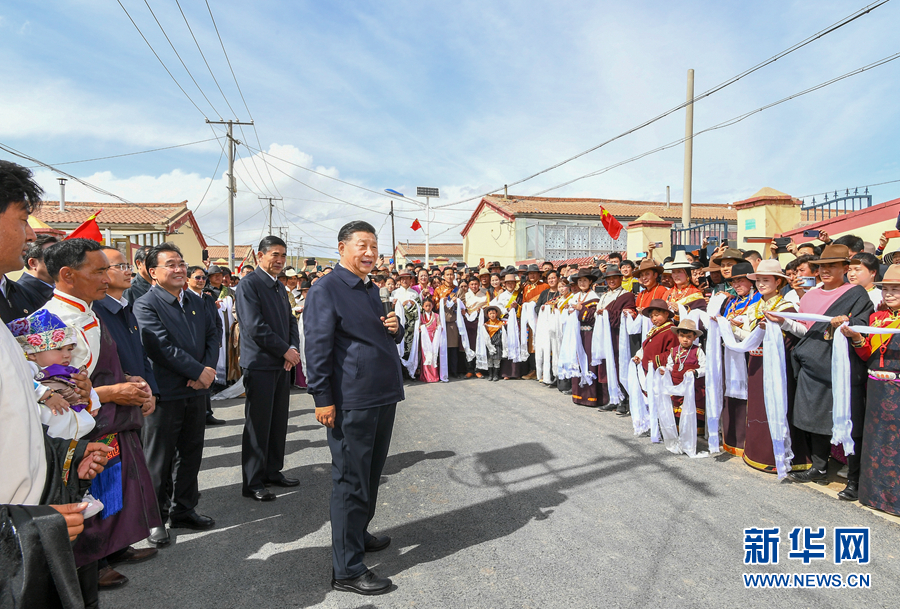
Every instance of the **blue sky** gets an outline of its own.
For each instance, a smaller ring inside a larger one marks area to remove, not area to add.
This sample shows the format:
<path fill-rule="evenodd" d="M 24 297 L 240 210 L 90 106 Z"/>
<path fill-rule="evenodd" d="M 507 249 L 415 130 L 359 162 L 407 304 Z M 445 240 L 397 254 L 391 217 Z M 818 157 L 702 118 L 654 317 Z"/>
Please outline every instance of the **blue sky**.
<path fill-rule="evenodd" d="M 686 69 L 696 70 L 696 92 L 702 92 L 862 7 L 860 2 L 485 2 L 292 2 L 211 0 L 211 7 L 264 149 L 276 156 L 379 192 L 390 187 L 411 194 L 417 185 L 441 187 L 443 204 L 479 194 L 538 171 L 623 131 L 684 101 Z M 52 164 L 210 139 L 215 135 L 203 120 L 232 116 L 200 56 L 174 0 L 148 1 L 211 105 L 204 100 L 164 38 L 142 0 L 121 0 L 161 58 L 201 111 L 175 86 L 116 1 L 8 2 L 0 11 L 0 78 L 0 141 Z M 735 126 L 698 137 L 694 145 L 694 202 L 728 202 L 745 198 L 767 185 L 797 196 L 833 189 L 900 179 L 900 60 L 756 115 Z M 389 251 L 388 200 L 274 160 L 273 165 L 316 189 L 372 210 L 350 207 L 307 188 L 265 164 L 242 146 L 238 165 L 237 242 L 256 242 L 265 221 L 257 194 L 281 194 L 286 198 L 274 224 L 287 225 L 294 246 L 302 236 L 309 255 L 331 253 L 337 228 L 349 218 L 364 218 L 380 229 L 382 250 Z M 699 130 L 894 53 L 900 3 L 893 2 L 695 105 L 695 128 Z M 224 159 L 213 175 L 222 147 L 215 140 L 179 149 L 60 167 L 133 202 L 188 201 L 211 242 L 226 243 Z M 547 194 L 661 200 L 670 184 L 674 202 L 681 199 L 683 150 L 680 146 Z M 684 111 L 513 189 L 512 194 L 529 195 L 684 136 Z M 197 39 L 238 119 L 248 119 L 203 0 L 179 0 Z M 433 241 L 460 241 L 459 228 L 476 202 L 434 213 Z M 425 215 L 408 202 L 398 205 L 397 240 L 422 240 L 408 225 Z M 66 193 L 69 200 L 108 201 L 70 181 Z M 900 183 L 873 189 L 876 202 L 900 197 Z M 53 172 L 36 171 L 51 200 L 59 195 Z M 247 128 L 236 136 L 257 148 L 255 134 Z"/>

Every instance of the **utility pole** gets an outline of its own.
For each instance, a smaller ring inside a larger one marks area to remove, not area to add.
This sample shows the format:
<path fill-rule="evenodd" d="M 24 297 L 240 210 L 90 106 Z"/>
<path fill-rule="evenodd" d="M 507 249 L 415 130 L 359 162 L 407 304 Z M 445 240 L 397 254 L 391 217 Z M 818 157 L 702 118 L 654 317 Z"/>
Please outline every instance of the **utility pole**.
<path fill-rule="evenodd" d="M 396 255 L 395 236 L 394 216 L 393 199 L 390 203 L 391 208 L 390 212 L 392 227 L 391 225 L 392 235 L 392 249 L 391 253 L 390 258 L 394 259 Z M 394 262 L 396 269 L 396 258 Z"/>
<path fill-rule="evenodd" d="M 687 75 L 687 99 L 685 133 L 684 174 L 683 203 L 682 216 L 682 228 L 688 228 L 691 222 L 692 170 L 693 116 L 694 82 L 694 69 L 689 69 Z"/>
<path fill-rule="evenodd" d="M 228 264 L 229 268 L 234 268 L 234 198 L 236 191 L 236 181 L 234 177 L 234 167 L 235 145 L 240 142 L 236 141 L 233 136 L 233 125 L 241 125 L 252 126 L 253 122 L 243 122 L 230 120 L 226 121 L 211 121 L 206 118 L 206 124 L 220 124 L 227 125 L 228 130 L 227 135 L 229 148 L 228 153 L 228 160 L 229 164 L 228 175 L 229 181 L 228 186 L 229 194 L 228 217 L 229 228 L 228 255 Z"/>
<path fill-rule="evenodd" d="M 267 234 L 272 235 L 272 231 L 273 227 L 272 225 L 273 205 L 273 200 L 283 200 L 282 197 L 257 197 L 261 200 L 267 200 L 269 205 L 268 210 L 268 226 L 269 230 Z"/>

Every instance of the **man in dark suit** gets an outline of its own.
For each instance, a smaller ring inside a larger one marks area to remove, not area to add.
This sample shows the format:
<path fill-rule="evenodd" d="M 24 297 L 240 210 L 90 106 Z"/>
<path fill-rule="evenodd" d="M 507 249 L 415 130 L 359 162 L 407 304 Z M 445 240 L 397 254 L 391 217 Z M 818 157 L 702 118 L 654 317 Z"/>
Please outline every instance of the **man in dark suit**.
<path fill-rule="evenodd" d="M 155 412 L 147 417 L 143 429 L 144 449 L 163 520 L 168 516 L 172 528 L 208 529 L 215 525 L 214 519 L 194 511 L 199 499 L 198 476 L 201 462 L 205 428 L 206 396 L 214 379 L 220 340 L 215 323 L 202 299 L 185 288 L 187 267 L 178 248 L 169 242 L 150 248 L 145 259 L 146 267 L 156 284 L 134 304 L 134 313 L 138 323 L 144 348 L 151 361 L 160 396 Z M 174 474 L 173 494 L 168 491 Z M 176 450 L 179 464 L 173 468 Z"/>
<path fill-rule="evenodd" d="M 30 306 L 34 311 L 40 308 L 53 297 L 54 283 L 48 272 L 44 258 L 44 250 L 60 241 L 52 235 L 39 235 L 33 242 L 29 243 L 25 256 L 26 262 L 25 272 L 18 279 L 17 284 L 28 297 L 30 301 Z"/>
<path fill-rule="evenodd" d="M 124 296 L 130 303 L 134 304 L 141 297 L 149 291 L 151 286 L 152 280 L 146 265 L 146 258 L 147 254 L 151 248 L 150 246 L 141 246 L 135 251 L 134 258 L 134 274 L 130 288 L 125 292 Z"/>
<path fill-rule="evenodd" d="M 389 449 L 397 401 L 404 399 L 401 364 L 396 345 L 404 336 L 394 312 L 384 315 L 378 289 L 368 278 L 378 258 L 377 240 L 374 228 L 366 222 L 354 221 L 342 227 L 338 235 L 341 260 L 333 272 L 319 279 L 309 292 L 304 310 L 304 328 L 308 391 L 314 397 L 317 420 L 328 428 L 328 443 L 331 451 L 333 487 L 330 506 L 333 544 L 333 589 L 364 594 L 380 594 L 391 590 L 392 580 L 378 577 L 363 563 L 365 553 L 385 549 L 391 541 L 389 537 L 375 537 L 367 529 L 375 514 L 379 481 Z"/>
<path fill-rule="evenodd" d="M 286 258 L 286 243 L 278 237 L 268 236 L 260 242 L 257 258 L 258 268 L 240 281 L 236 290 L 236 309 L 240 331 L 240 364 L 243 371 L 243 381 L 246 392 L 245 421 L 242 444 L 243 495 L 259 501 L 272 501 L 277 496 L 264 486 L 270 484 L 285 487 L 298 486 L 299 480 L 285 477 L 281 472 L 284 462 L 288 414 L 291 369 L 299 363 L 299 328 L 292 313 L 286 288 L 276 279 L 284 266 Z"/>

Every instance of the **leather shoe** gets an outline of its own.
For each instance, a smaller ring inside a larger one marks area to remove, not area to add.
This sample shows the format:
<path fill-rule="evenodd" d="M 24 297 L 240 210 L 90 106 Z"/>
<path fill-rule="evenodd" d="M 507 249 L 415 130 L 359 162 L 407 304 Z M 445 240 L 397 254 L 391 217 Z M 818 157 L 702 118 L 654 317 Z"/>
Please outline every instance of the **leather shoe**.
<path fill-rule="evenodd" d="M 373 536 L 369 540 L 365 542 L 365 552 L 370 553 L 378 552 L 387 548 L 391 542 L 391 538 L 388 536 L 377 537 Z"/>
<path fill-rule="evenodd" d="M 114 558 L 107 559 L 110 565 L 124 563 L 128 563 L 132 564 L 142 562 L 154 557 L 158 554 L 158 550 L 154 548 L 136 549 L 130 546 L 121 554 Z"/>
<path fill-rule="evenodd" d="M 223 425 L 227 423 L 225 420 L 218 419 L 211 414 L 206 416 L 206 426 L 212 426 Z"/>
<path fill-rule="evenodd" d="M 127 577 L 108 566 L 107 566 L 100 569 L 98 573 L 98 587 L 102 589 L 111 589 L 121 587 L 129 581 Z"/>
<path fill-rule="evenodd" d="M 470 372 L 465 375 L 465 378 L 473 378 L 475 376 L 474 373 L 473 373 Z"/>
<path fill-rule="evenodd" d="M 170 536 L 165 526 L 160 526 L 158 527 L 154 527 L 150 530 L 150 534 L 147 541 L 153 544 L 157 547 L 164 547 L 170 543 Z"/>
<path fill-rule="evenodd" d="M 627 408 L 623 410 L 620 409 L 616 411 L 616 415 L 622 417 L 628 416 L 632 413 L 630 413 L 630 409 Z"/>
<path fill-rule="evenodd" d="M 356 578 L 348 579 L 332 579 L 331 585 L 334 590 L 352 592 L 363 595 L 376 595 L 386 593 L 391 589 L 392 581 L 387 578 L 381 578 L 376 575 L 371 570 L 367 570 L 364 574 Z"/>
<path fill-rule="evenodd" d="M 842 500 L 849 501 L 858 501 L 858 482 L 848 482 L 846 486 L 843 490 L 838 493 L 838 497 Z"/>
<path fill-rule="evenodd" d="M 793 481 L 802 483 L 811 482 L 815 482 L 822 485 L 827 484 L 827 472 L 821 471 L 811 467 L 808 470 L 800 472 L 790 472 L 788 475 Z"/>
<path fill-rule="evenodd" d="M 265 484 L 269 485 L 273 485 L 281 487 L 294 487 L 299 486 L 300 482 L 298 479 L 283 477 L 278 480 L 273 481 L 271 480 L 266 480 Z"/>
<path fill-rule="evenodd" d="M 242 490 L 242 496 L 252 498 L 258 501 L 274 501 L 277 496 L 271 491 L 265 488 L 259 489 Z"/>
<path fill-rule="evenodd" d="M 610 412 L 617 409 L 619 405 L 611 403 L 610 403 L 600 406 L 598 409 L 599 411 Z"/>
<path fill-rule="evenodd" d="M 196 530 L 206 530 L 215 527 L 215 520 L 209 517 L 193 511 L 177 518 L 170 517 L 170 528 L 186 528 Z"/>

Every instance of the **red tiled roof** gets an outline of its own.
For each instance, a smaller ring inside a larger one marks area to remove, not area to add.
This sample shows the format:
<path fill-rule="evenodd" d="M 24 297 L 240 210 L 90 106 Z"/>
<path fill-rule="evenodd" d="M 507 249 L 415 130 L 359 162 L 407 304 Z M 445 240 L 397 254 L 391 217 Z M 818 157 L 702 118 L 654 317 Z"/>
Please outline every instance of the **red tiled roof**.
<path fill-rule="evenodd" d="M 212 245 L 207 248 L 209 259 L 213 261 L 219 259 L 227 259 L 228 253 L 228 246 Z M 238 260 L 245 260 L 252 257 L 253 249 L 251 245 L 235 245 L 234 250 L 235 258 Z"/>
<path fill-rule="evenodd" d="M 178 203 L 142 203 L 138 204 L 83 202 L 66 202 L 66 211 L 60 213 L 58 201 L 44 201 L 41 207 L 34 215 L 44 223 L 79 224 L 85 221 L 94 213 L 102 208 L 102 212 L 97 218 L 98 224 L 117 225 L 136 224 L 159 225 L 166 225 L 179 216 L 188 211 L 186 201 Z"/>
<path fill-rule="evenodd" d="M 600 219 L 600 204 L 611 214 L 621 221 L 630 221 L 647 212 L 653 213 L 665 220 L 680 221 L 682 216 L 681 204 L 673 203 L 668 208 L 664 202 L 657 202 L 592 198 L 563 198 L 510 196 L 506 199 L 497 195 L 490 195 L 483 198 L 462 231 L 463 236 L 467 233 L 471 225 L 481 212 L 484 206 L 488 206 L 508 219 L 512 219 L 517 216 L 530 215 L 595 216 Z M 737 213 L 733 206 L 725 204 L 713 204 L 693 203 L 691 210 L 692 220 L 703 220 L 722 219 L 736 223 Z"/>
<path fill-rule="evenodd" d="M 463 243 L 431 243 L 429 246 L 429 255 L 433 257 L 436 256 L 463 257 Z M 398 243 L 397 248 L 401 255 L 406 257 L 411 256 L 425 256 L 425 243 Z"/>

